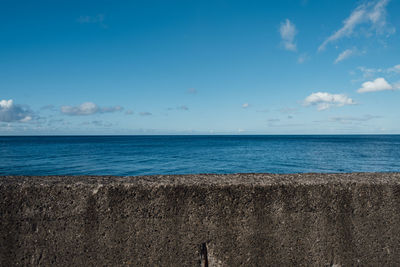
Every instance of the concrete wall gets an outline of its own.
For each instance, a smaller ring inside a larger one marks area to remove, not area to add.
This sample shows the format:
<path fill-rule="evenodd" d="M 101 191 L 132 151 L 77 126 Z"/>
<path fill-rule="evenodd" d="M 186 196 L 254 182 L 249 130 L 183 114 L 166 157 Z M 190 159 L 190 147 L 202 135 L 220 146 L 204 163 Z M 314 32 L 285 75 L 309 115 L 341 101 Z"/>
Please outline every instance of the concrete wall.
<path fill-rule="evenodd" d="M 330 265 L 400 265 L 400 173 L 378 173 L 374 174 L 323 174 L 273 175 L 266 174 L 204 175 L 135 177 L 0 177 L 0 266 L 22 265 L 69 266 L 127 265 L 138 266 L 235 266 Z"/>

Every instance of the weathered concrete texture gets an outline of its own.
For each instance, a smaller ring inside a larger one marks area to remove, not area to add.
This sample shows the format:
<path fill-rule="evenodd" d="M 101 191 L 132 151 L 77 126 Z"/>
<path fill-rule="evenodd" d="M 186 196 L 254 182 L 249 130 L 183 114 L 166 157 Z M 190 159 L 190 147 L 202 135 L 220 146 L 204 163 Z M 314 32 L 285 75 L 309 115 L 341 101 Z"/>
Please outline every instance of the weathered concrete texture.
<path fill-rule="evenodd" d="M 400 173 L 361 173 L 356 174 L 308 174 L 286 175 L 257 174 L 124 177 L 0 177 L 0 265 L 105 266 L 131 265 L 136 266 L 198 266 L 207 262 L 211 266 L 223 266 L 344 265 L 400 266 Z"/>

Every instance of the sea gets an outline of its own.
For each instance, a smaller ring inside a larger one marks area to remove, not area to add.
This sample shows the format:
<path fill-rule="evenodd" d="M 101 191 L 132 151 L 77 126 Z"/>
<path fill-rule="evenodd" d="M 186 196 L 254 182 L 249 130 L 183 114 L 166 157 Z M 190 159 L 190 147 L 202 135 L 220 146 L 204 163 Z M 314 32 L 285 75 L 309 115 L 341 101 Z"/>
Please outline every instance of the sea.
<path fill-rule="evenodd" d="M 0 175 L 106 175 L 129 176 L 170 174 L 229 173 L 307 173 L 380 172 L 400 172 L 400 135 L 196 135 L 168 135 L 162 136 L 155 136 L 0 136 Z"/>

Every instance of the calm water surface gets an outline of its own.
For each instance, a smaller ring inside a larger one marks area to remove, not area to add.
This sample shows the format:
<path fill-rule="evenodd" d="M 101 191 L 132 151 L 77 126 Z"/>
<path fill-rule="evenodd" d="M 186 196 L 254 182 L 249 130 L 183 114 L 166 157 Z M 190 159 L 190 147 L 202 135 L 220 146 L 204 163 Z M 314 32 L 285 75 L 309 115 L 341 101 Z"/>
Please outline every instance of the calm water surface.
<path fill-rule="evenodd" d="M 77 175 L 86 174 L 109 175 L 139 175 L 162 174 L 263 172 L 276 173 L 325 172 L 389 172 L 400 171 L 400 135 L 361 135 L 311 136 L 306 136 L 75 136 L 31 137 L 0 137 L 0 175 Z"/>

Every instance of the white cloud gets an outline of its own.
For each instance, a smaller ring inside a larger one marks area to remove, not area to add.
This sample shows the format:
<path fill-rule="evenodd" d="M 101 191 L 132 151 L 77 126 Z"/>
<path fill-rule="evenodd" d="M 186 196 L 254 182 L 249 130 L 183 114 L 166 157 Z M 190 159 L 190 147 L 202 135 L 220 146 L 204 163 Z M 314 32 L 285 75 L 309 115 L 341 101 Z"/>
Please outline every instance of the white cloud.
<path fill-rule="evenodd" d="M 307 97 L 304 101 L 304 105 L 306 106 L 315 105 L 317 106 L 318 111 L 329 109 L 330 107 L 335 106 L 340 107 L 346 105 L 352 105 L 356 103 L 350 98 L 343 94 L 332 94 L 325 92 L 316 92 L 318 93 L 313 93 Z"/>
<path fill-rule="evenodd" d="M 61 108 L 61 112 L 65 114 L 72 115 L 90 115 L 95 113 L 99 110 L 98 109 L 97 105 L 91 102 L 88 102 L 84 103 L 79 106 L 62 106 Z"/>
<path fill-rule="evenodd" d="M 285 49 L 291 51 L 296 51 L 297 49 L 296 45 L 294 41 L 297 31 L 295 25 L 292 23 L 291 23 L 289 19 L 286 19 L 285 22 L 283 22 L 281 23 L 279 31 L 282 39 L 283 44 Z"/>
<path fill-rule="evenodd" d="M 1 100 L 0 103 L 0 122 L 27 122 L 32 120 L 34 115 L 32 111 L 28 108 L 23 106 L 14 104 L 13 100 L 11 99 L 9 100 Z"/>
<path fill-rule="evenodd" d="M 249 103 L 244 103 L 242 106 L 242 108 L 248 108 L 250 106 Z"/>
<path fill-rule="evenodd" d="M 64 114 L 74 116 L 86 115 L 90 115 L 98 113 L 110 113 L 118 111 L 122 111 L 124 109 L 120 106 L 108 107 L 100 107 L 98 106 L 94 103 L 90 102 L 86 102 L 78 106 L 62 106 L 60 111 Z"/>
<path fill-rule="evenodd" d="M 340 53 L 334 62 L 336 64 L 350 57 L 354 52 L 354 50 L 348 49 L 345 50 L 341 53 Z"/>
<path fill-rule="evenodd" d="M 373 81 L 368 81 L 363 83 L 361 88 L 358 89 L 357 92 L 360 93 L 372 92 L 388 90 L 392 90 L 394 89 L 392 85 L 391 85 L 383 78 L 378 78 Z"/>
<path fill-rule="evenodd" d="M 13 105 L 13 100 L 11 99 L 9 100 L 1 100 L 0 103 L 0 108 L 5 109 L 11 109 Z"/>
<path fill-rule="evenodd" d="M 149 112 L 140 112 L 139 115 L 142 116 L 150 116 L 153 114 Z"/>
<path fill-rule="evenodd" d="M 376 1 L 371 1 L 360 5 L 352 12 L 348 18 L 343 21 L 343 26 L 333 34 L 330 36 L 319 46 L 318 51 L 324 50 L 328 44 L 344 37 L 349 37 L 353 35 L 357 27 L 361 25 L 369 25 L 368 31 L 371 32 L 375 31 L 377 34 L 385 32 L 386 27 L 386 6 L 390 0 L 378 0 Z M 394 28 L 390 29 L 387 29 L 386 32 L 390 34 L 394 32 Z"/>

